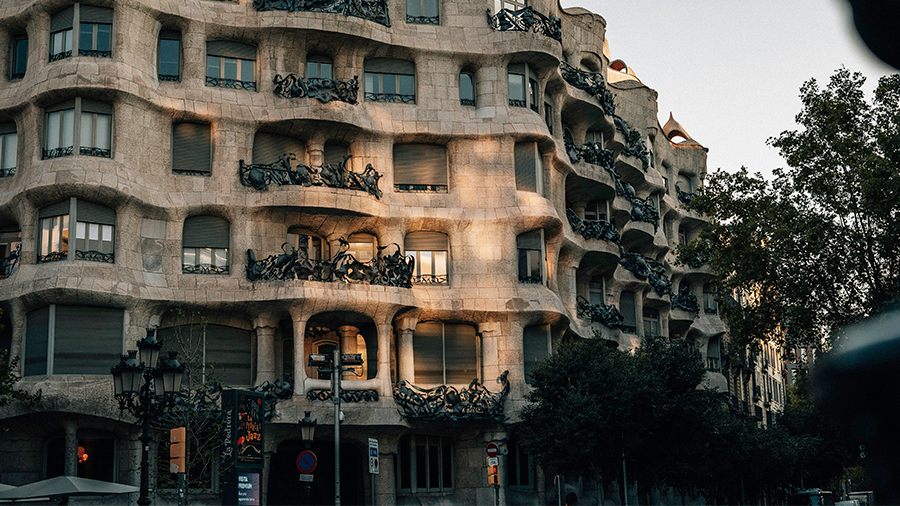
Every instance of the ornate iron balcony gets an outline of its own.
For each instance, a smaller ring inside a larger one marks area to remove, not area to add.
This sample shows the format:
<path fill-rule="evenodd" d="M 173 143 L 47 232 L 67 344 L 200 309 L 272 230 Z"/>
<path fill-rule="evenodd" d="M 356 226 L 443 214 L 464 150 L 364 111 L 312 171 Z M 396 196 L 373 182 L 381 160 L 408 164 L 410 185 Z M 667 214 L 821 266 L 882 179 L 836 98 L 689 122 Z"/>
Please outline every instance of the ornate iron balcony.
<path fill-rule="evenodd" d="M 82 260 L 105 263 L 114 263 L 114 253 L 104 253 L 93 250 L 85 251 L 75 250 L 75 260 Z"/>
<path fill-rule="evenodd" d="M 183 273 L 192 274 L 229 274 L 229 266 L 217 266 L 209 264 L 183 264 Z"/>
<path fill-rule="evenodd" d="M 448 275 L 420 275 L 412 277 L 412 283 L 419 285 L 448 285 Z"/>
<path fill-rule="evenodd" d="M 525 276 L 520 275 L 518 278 L 519 283 L 528 284 L 543 284 L 543 280 L 541 277 Z"/>
<path fill-rule="evenodd" d="M 19 243 L 14 251 L 11 251 L 8 256 L 0 260 L 0 280 L 9 278 L 13 273 L 18 264 L 21 253 L 21 243 Z"/>
<path fill-rule="evenodd" d="M 256 81 L 244 81 L 226 78 L 219 78 L 207 76 L 206 79 L 206 84 L 210 86 L 217 87 L 254 90 L 256 89 Z"/>
<path fill-rule="evenodd" d="M 282 246 L 283 253 L 269 256 L 258 261 L 252 249 L 248 250 L 246 272 L 249 281 L 283 281 L 295 279 L 328 282 L 360 283 L 411 288 L 411 280 L 415 271 L 415 258 L 402 256 L 398 244 L 392 244 L 396 249 L 392 255 L 383 253 L 390 246 L 380 247 L 378 255 L 368 262 L 361 262 L 348 252 L 350 243 L 340 238 L 341 248 L 332 259 L 318 260 L 310 259 L 305 253 L 296 250 L 285 242 Z"/>
<path fill-rule="evenodd" d="M 180 75 L 173 75 L 159 74 L 157 79 L 161 82 L 176 82 L 180 80 Z"/>
<path fill-rule="evenodd" d="M 49 62 L 53 62 L 68 58 L 72 56 L 72 52 L 70 49 L 69 51 L 59 52 L 60 53 L 51 54 L 49 57 Z"/>
<path fill-rule="evenodd" d="M 399 192 L 414 193 L 448 193 L 448 185 L 426 185 L 404 184 L 395 184 L 394 187 L 395 191 Z"/>
<path fill-rule="evenodd" d="M 56 148 L 48 150 L 46 149 L 42 150 L 42 159 L 49 159 L 72 155 L 74 152 L 74 146 L 64 147 Z"/>
<path fill-rule="evenodd" d="M 698 318 L 700 309 L 698 299 L 691 291 L 689 285 L 683 285 L 677 294 L 671 294 L 671 303 L 673 308 L 678 308 L 695 314 Z"/>
<path fill-rule="evenodd" d="M 16 171 L 16 167 L 12 167 L 8 168 L 0 168 L 0 178 L 9 177 L 11 177 L 15 175 Z"/>
<path fill-rule="evenodd" d="M 199 176 L 210 177 L 212 173 L 208 170 L 198 170 L 180 169 L 176 169 L 172 168 L 172 173 L 178 175 Z"/>
<path fill-rule="evenodd" d="M 621 196 L 632 203 L 631 218 L 636 221 L 646 222 L 658 227 L 659 219 L 659 212 L 654 203 L 649 199 L 643 199 L 636 196 L 633 186 L 627 183 L 622 183 L 618 178 L 615 181 L 617 195 Z"/>
<path fill-rule="evenodd" d="M 81 155 L 85 155 L 92 156 L 110 158 L 111 156 L 111 150 L 93 147 L 86 147 L 82 146 L 79 151 Z"/>
<path fill-rule="evenodd" d="M 527 102 L 524 100 L 513 99 L 509 99 L 508 102 L 510 107 L 527 107 Z"/>
<path fill-rule="evenodd" d="M 415 95 L 390 93 L 373 93 L 367 92 L 363 95 L 366 101 L 381 102 L 392 102 L 411 103 L 415 103 Z"/>
<path fill-rule="evenodd" d="M 647 280 L 653 289 L 659 296 L 672 295 L 671 281 L 665 273 L 665 268 L 663 264 L 654 260 L 644 257 L 638 253 L 630 252 L 624 254 L 619 263 L 626 269 L 632 272 L 637 279 Z"/>
<path fill-rule="evenodd" d="M 592 142 L 587 142 L 580 145 L 575 145 L 570 132 L 566 129 L 564 132 L 564 141 L 567 153 L 572 163 L 576 163 L 581 161 L 602 167 L 607 170 L 612 172 L 615 178 L 619 175 L 614 169 L 615 163 L 615 158 L 612 151 L 604 149 L 600 143 Z"/>
<path fill-rule="evenodd" d="M 68 259 L 68 251 L 62 251 L 60 252 L 51 252 L 46 255 L 37 255 L 37 263 L 47 263 L 66 260 Z"/>
<path fill-rule="evenodd" d="M 614 121 L 617 131 L 621 132 L 625 138 L 626 144 L 622 152 L 623 155 L 636 157 L 640 159 L 642 163 L 642 168 L 646 171 L 649 167 L 649 152 L 639 131 L 632 129 L 625 120 L 618 116 L 614 116 Z"/>
<path fill-rule="evenodd" d="M 561 61 L 559 66 L 563 79 L 572 86 L 585 91 L 598 100 L 604 112 L 608 115 L 615 115 L 615 105 L 613 96 L 606 87 L 605 82 L 601 73 L 584 71 L 568 64 L 567 62 Z"/>
<path fill-rule="evenodd" d="M 112 52 L 110 51 L 91 50 L 79 49 L 79 56 L 99 57 L 106 58 L 111 58 Z"/>
<path fill-rule="evenodd" d="M 477 378 L 473 379 L 467 388 L 460 390 L 452 386 L 442 385 L 429 389 L 424 389 L 411 384 L 404 380 L 395 385 L 393 389 L 393 399 L 402 410 L 400 417 L 421 422 L 486 422 L 501 423 L 507 420 L 504 410 L 505 399 L 510 389 L 510 384 L 507 378 L 509 371 L 504 371 L 496 381 L 504 386 L 500 392 L 494 393 L 486 389 Z"/>
<path fill-rule="evenodd" d="M 574 232 L 579 234 L 588 239 L 597 239 L 609 241 L 621 247 L 620 239 L 620 235 L 611 222 L 604 220 L 585 220 L 578 217 L 574 211 L 569 207 L 566 211 L 567 218 Z"/>
<path fill-rule="evenodd" d="M 416 16 L 406 15 L 406 23 L 411 24 L 421 24 L 440 25 L 440 16 Z"/>
<path fill-rule="evenodd" d="M 677 196 L 680 202 L 685 205 L 689 205 L 694 198 L 696 198 L 696 193 L 682 191 L 676 182 L 675 187 Z"/>
<path fill-rule="evenodd" d="M 376 402 L 380 399 L 377 390 L 346 390 L 341 387 L 341 402 Z M 331 390 L 319 389 L 307 390 L 307 399 L 311 401 L 329 401 L 333 399 L 333 394 Z"/>
<path fill-rule="evenodd" d="M 342 81 L 330 79 L 306 78 L 292 74 L 286 76 L 276 75 L 274 79 L 274 93 L 284 98 L 302 98 L 307 97 L 317 99 L 323 103 L 327 103 L 333 100 L 337 100 L 357 105 L 358 84 L 357 75 L 351 81 Z"/>
<path fill-rule="evenodd" d="M 623 328 L 624 317 L 615 306 L 603 303 L 597 304 L 592 304 L 582 296 L 578 295 L 577 300 L 577 314 L 579 318 L 586 319 L 595 323 L 600 323 L 612 329 Z"/>
<path fill-rule="evenodd" d="M 340 14 L 357 17 L 378 23 L 388 27 L 391 27 L 387 6 L 385 0 L 253 0 L 253 6 L 259 11 L 279 10 L 293 12 L 319 12 Z"/>
<path fill-rule="evenodd" d="M 474 99 L 460 99 L 460 104 L 466 106 L 475 106 L 476 104 Z"/>
<path fill-rule="evenodd" d="M 530 5 L 524 8 L 516 11 L 505 9 L 500 10 L 496 15 L 492 16 L 489 8 L 487 11 L 487 17 L 488 23 L 495 31 L 516 31 L 531 32 L 543 35 L 561 42 L 561 20 L 555 16 L 548 18 L 544 15 L 534 10 Z"/>
<path fill-rule="evenodd" d="M 239 174 L 242 185 L 265 191 L 270 184 L 279 185 L 324 186 L 335 188 L 342 188 L 366 192 L 380 199 L 383 192 L 378 187 L 378 181 L 382 176 L 369 163 L 363 173 L 356 173 L 347 168 L 347 162 L 353 155 L 347 155 L 337 164 L 324 164 L 320 166 L 310 166 L 298 161 L 293 154 L 282 154 L 277 161 L 271 164 L 245 164 L 244 160 L 240 160 Z M 296 162 L 294 166 L 291 161 Z"/>

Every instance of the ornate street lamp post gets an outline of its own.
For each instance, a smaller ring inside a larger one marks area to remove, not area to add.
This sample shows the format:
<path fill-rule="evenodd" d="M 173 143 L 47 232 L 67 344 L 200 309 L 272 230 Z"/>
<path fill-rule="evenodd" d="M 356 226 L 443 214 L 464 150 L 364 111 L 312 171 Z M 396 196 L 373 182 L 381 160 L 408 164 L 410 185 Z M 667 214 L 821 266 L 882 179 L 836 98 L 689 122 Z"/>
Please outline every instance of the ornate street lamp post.
<path fill-rule="evenodd" d="M 305 417 L 297 422 L 299 423 L 301 430 L 301 436 L 304 447 L 308 450 L 311 446 L 313 440 L 315 428 L 318 421 L 310 418 L 311 411 L 305 411 Z M 311 483 L 307 482 L 304 487 L 308 504 L 311 493 Z"/>
<path fill-rule="evenodd" d="M 173 405 L 176 397 L 180 394 L 185 366 L 177 361 L 177 352 L 170 351 L 168 358 L 159 359 L 159 354 L 163 344 L 155 339 L 155 329 L 148 328 L 146 337 L 137 342 L 138 351 L 129 350 L 127 354 L 122 356 L 120 363 L 111 368 L 114 385 L 114 394 L 119 403 L 120 411 L 127 411 L 133 416 L 141 421 L 142 433 L 140 438 L 142 449 L 140 496 L 136 504 L 144 506 L 151 504 L 149 496 L 149 445 L 152 439 L 149 430 L 149 422 L 157 418 Z"/>

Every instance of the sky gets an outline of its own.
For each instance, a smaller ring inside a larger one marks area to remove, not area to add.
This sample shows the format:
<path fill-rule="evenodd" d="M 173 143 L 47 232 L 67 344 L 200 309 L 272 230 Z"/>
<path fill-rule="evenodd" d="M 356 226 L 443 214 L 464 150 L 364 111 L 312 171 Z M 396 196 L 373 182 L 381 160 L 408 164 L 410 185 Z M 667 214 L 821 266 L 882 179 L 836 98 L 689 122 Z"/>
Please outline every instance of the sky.
<path fill-rule="evenodd" d="M 689 0 L 671 1 L 649 0 L 561 0 L 563 8 L 579 6 L 601 15 L 606 20 L 611 59 L 622 59 L 646 85 L 658 92 L 659 122 L 665 124 L 671 111 L 692 138 L 708 149 L 708 172 L 712 174 L 718 167 L 733 173 L 742 166 L 770 177 L 772 169 L 786 165 L 777 151 L 766 144 L 766 140 L 786 130 L 799 129 L 794 120 L 801 107 L 798 90 L 809 78 L 815 78 L 821 87 L 826 86 L 830 77 L 842 65 L 867 77 L 865 89 L 869 100 L 880 76 L 899 72 L 880 61 L 868 50 L 855 31 L 849 6 L 845 0 Z"/>

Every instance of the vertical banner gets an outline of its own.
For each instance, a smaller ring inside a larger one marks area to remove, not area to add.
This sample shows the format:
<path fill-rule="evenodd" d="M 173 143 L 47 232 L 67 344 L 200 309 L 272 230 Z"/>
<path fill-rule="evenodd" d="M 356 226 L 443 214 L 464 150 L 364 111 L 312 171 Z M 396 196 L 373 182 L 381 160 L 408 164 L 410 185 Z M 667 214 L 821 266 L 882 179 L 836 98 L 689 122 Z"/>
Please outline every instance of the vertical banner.
<path fill-rule="evenodd" d="M 222 462 L 226 467 L 225 480 L 223 484 L 223 502 L 228 505 L 259 506 L 261 497 L 260 491 L 261 475 L 264 465 L 264 423 L 263 394 L 259 392 L 236 390 L 225 390 L 222 394 L 222 406 L 224 418 L 222 437 Z"/>

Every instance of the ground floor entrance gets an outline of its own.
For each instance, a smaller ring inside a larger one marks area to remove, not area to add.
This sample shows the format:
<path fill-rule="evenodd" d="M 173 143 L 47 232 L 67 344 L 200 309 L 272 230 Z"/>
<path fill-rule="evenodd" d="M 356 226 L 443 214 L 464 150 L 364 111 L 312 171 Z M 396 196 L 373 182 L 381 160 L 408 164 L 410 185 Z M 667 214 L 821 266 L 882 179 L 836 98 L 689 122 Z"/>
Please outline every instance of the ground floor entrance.
<path fill-rule="evenodd" d="M 335 496 L 335 476 L 334 443 L 329 441 L 314 441 L 309 449 L 315 454 L 317 462 L 312 481 L 307 494 L 307 482 L 300 482 L 301 473 L 297 466 L 297 458 L 306 448 L 300 440 L 286 440 L 279 445 L 276 452 L 271 458 L 268 485 L 268 505 L 308 505 L 333 504 Z M 341 503 L 348 505 L 366 505 L 366 496 L 365 479 L 368 473 L 367 462 L 361 449 L 352 444 L 343 443 L 341 447 Z"/>

